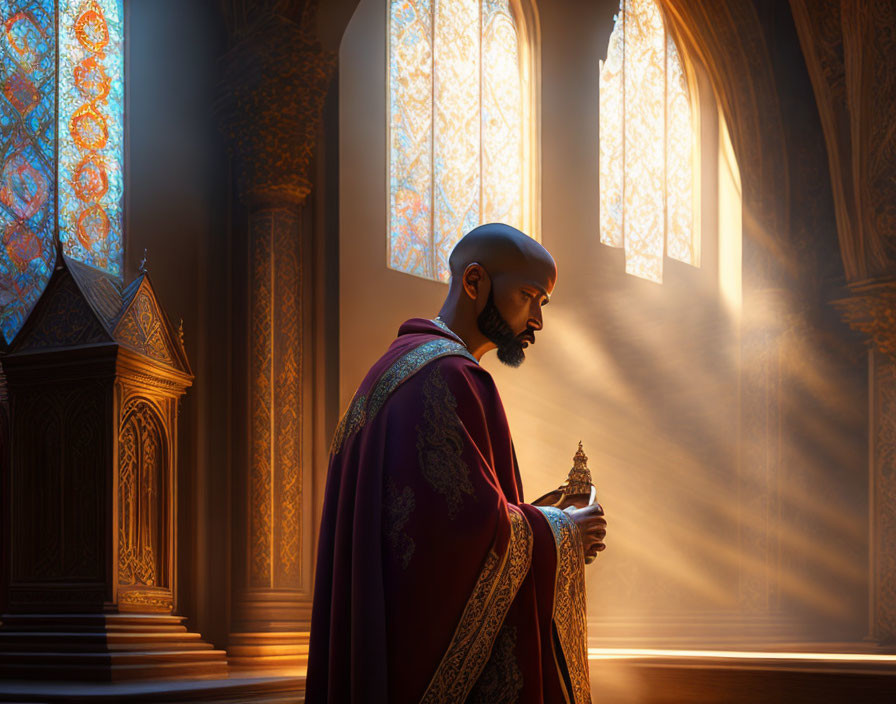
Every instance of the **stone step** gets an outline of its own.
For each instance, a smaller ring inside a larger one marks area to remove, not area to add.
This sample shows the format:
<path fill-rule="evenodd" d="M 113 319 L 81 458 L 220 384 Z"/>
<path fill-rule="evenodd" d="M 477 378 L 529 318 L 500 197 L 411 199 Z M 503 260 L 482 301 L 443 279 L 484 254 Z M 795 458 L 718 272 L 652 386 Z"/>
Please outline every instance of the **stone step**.
<path fill-rule="evenodd" d="M 0 653 L 7 651 L 50 650 L 69 652 L 75 651 L 102 652 L 129 650 L 211 650 L 214 646 L 203 641 L 198 633 L 177 632 L 173 633 L 113 633 L 109 634 L 93 633 L 62 633 L 48 632 L 0 633 Z"/>
<path fill-rule="evenodd" d="M 52 671 L 54 679 L 111 681 L 141 679 L 163 679 L 180 678 L 203 679 L 227 676 L 228 670 L 225 652 L 220 650 L 155 650 L 151 651 L 96 653 L 62 652 L 0 652 L 0 678 L 37 678 Z"/>

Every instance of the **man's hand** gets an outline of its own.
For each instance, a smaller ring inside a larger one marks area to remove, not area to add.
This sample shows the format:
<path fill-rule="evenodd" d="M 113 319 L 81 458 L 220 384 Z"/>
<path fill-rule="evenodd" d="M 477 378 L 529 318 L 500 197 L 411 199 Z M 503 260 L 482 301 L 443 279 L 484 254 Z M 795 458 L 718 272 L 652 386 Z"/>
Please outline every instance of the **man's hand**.
<path fill-rule="evenodd" d="M 602 507 L 597 503 L 583 508 L 569 508 L 565 509 L 579 530 L 583 543 L 585 558 L 589 562 L 595 558 L 598 552 L 603 551 L 606 547 L 603 541 L 606 535 L 607 524 Z"/>

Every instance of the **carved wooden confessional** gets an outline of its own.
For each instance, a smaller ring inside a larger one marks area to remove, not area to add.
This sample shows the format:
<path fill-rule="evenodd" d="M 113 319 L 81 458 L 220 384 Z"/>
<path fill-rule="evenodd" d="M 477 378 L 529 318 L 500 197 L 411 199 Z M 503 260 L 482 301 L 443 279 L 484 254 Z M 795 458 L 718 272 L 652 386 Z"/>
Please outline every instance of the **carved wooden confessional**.
<path fill-rule="evenodd" d="M 6 611 L 0 631 L 0 675 L 52 678 L 117 679 L 140 677 L 205 677 L 226 675 L 226 656 L 185 629 L 182 617 L 172 616 L 176 604 L 175 561 L 177 432 L 178 403 L 193 379 L 181 339 L 160 308 L 145 270 L 126 288 L 108 274 L 60 255 L 46 290 L 2 361 L 9 399 L 11 452 L 3 492 Z"/>

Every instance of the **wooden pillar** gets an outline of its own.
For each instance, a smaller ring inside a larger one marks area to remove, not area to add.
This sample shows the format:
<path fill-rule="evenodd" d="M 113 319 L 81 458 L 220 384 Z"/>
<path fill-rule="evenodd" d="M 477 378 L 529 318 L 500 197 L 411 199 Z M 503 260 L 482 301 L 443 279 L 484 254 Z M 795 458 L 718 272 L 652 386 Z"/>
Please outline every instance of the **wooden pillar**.
<path fill-rule="evenodd" d="M 305 399 L 309 397 L 308 345 L 311 283 L 307 277 L 310 251 L 306 199 L 313 186 L 309 179 L 321 112 L 335 57 L 322 50 L 307 28 L 313 25 L 313 3 L 295 18 L 267 10 L 229 16 L 235 43 L 225 57 L 220 109 L 225 129 L 231 141 L 239 200 L 237 221 L 245 223 L 244 235 L 236 238 L 235 263 L 246 262 L 236 279 L 242 289 L 235 293 L 236 319 L 244 322 L 244 335 L 235 335 L 235 359 L 245 360 L 245 375 L 241 375 L 235 395 L 245 412 L 236 413 L 234 455 L 232 609 L 228 653 L 233 668 L 300 668 L 306 665 L 312 593 L 310 461 L 310 417 Z"/>

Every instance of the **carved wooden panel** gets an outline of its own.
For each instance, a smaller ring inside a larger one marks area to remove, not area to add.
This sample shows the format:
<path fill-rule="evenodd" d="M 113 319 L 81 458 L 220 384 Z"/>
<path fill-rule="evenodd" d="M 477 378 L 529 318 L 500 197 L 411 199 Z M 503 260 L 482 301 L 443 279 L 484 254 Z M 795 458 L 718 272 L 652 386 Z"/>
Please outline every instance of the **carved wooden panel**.
<path fill-rule="evenodd" d="M 123 342 L 152 359 L 174 366 L 175 362 L 171 353 L 172 341 L 168 339 L 161 312 L 151 293 L 146 290 L 140 290 L 117 326 L 116 334 Z"/>
<path fill-rule="evenodd" d="M 164 569 L 167 559 L 166 519 L 168 462 L 167 443 L 163 424 L 150 403 L 142 399 L 132 401 L 123 421 L 119 435 L 119 481 L 118 572 L 120 585 L 167 586 L 167 576 Z"/>

